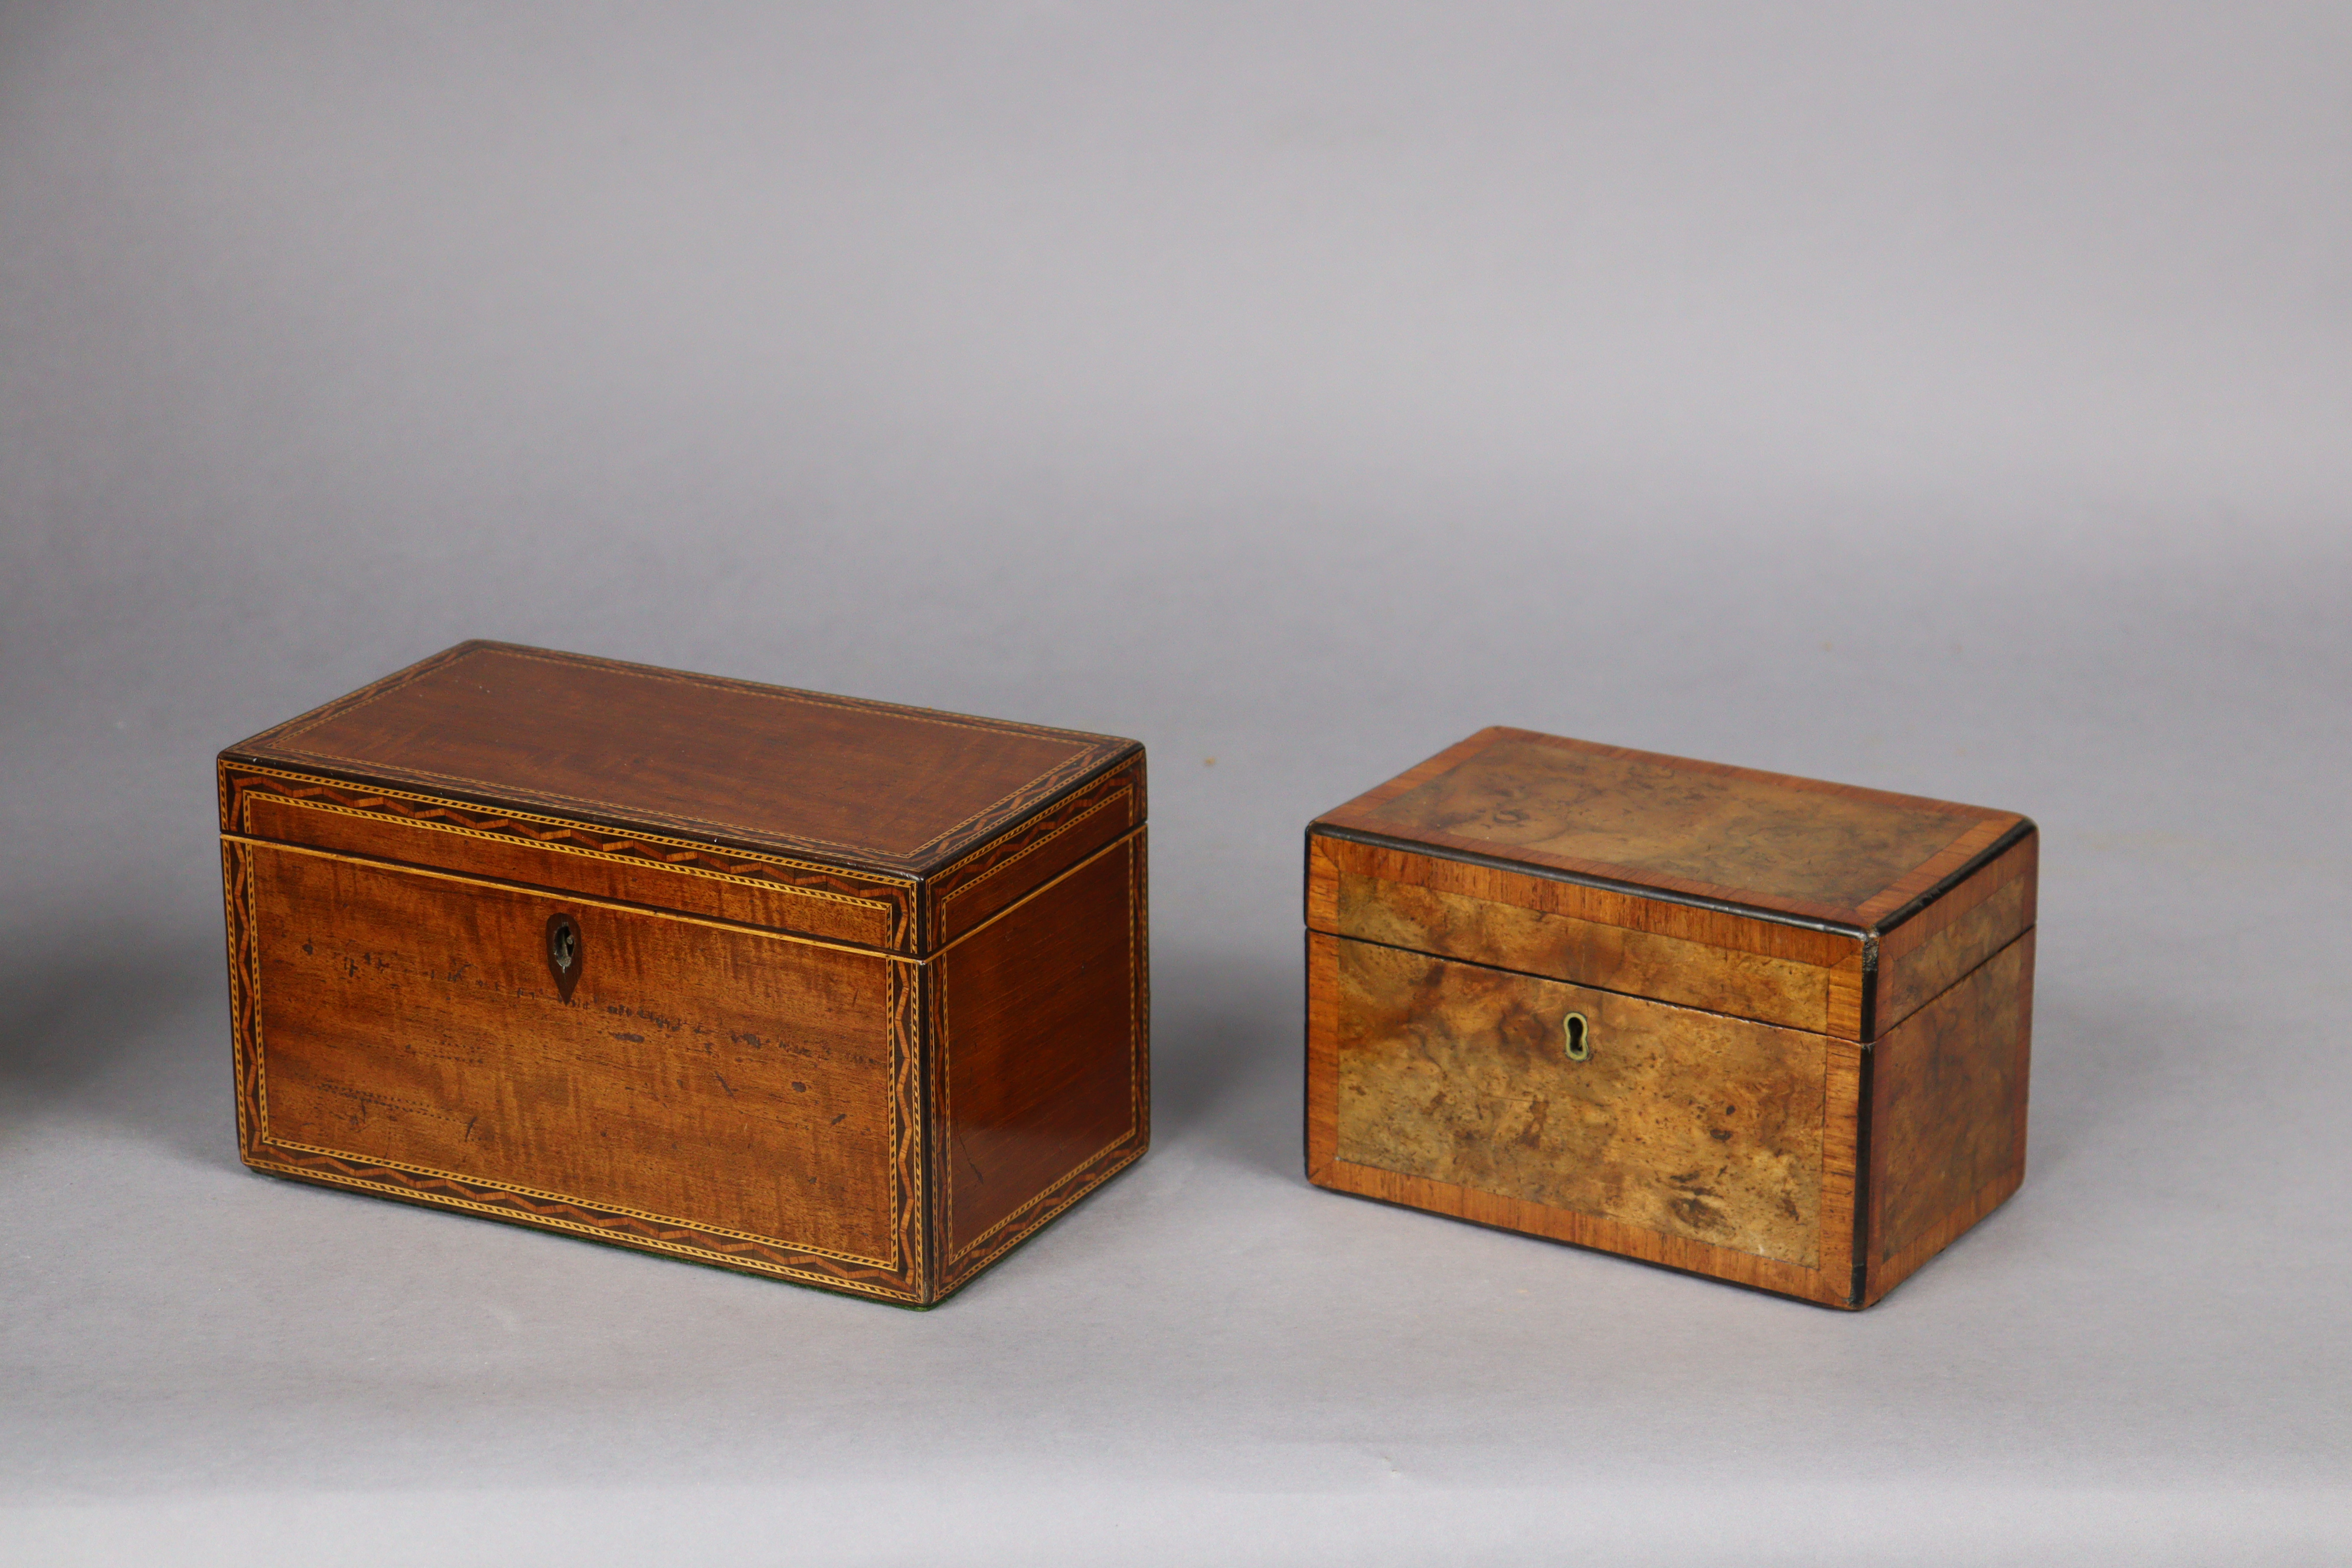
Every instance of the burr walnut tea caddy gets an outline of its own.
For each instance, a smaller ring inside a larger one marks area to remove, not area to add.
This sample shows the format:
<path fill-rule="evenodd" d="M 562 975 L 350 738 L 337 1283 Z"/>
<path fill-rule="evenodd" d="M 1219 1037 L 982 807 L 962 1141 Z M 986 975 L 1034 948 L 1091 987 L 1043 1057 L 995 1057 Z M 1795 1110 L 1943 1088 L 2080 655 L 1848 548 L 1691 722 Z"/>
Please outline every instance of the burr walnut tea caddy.
<path fill-rule="evenodd" d="M 479 642 L 465 644 L 222 752 L 218 784 L 241 1153 L 256 1170 L 517 1222 L 915 1306 L 937 1301 L 1144 1152 L 1149 1139 L 1144 753 L 1135 742 Z"/>
<path fill-rule="evenodd" d="M 1307 834 L 1307 1175 L 1327 1187 L 1607 1250 L 1847 1309 L 1870 1305 L 2016 1190 L 2023 1173 L 2038 837 L 2021 816 L 1489 728 L 1314 822 Z"/>

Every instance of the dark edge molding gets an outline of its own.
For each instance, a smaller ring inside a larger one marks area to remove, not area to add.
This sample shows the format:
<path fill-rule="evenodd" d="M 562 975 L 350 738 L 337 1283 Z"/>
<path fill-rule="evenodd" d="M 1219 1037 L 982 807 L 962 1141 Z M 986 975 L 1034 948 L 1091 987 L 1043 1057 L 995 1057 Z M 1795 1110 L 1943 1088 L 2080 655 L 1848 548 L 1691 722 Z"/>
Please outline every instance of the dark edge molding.
<path fill-rule="evenodd" d="M 1880 937 L 1874 931 L 1864 938 L 1859 1015 L 1857 1022 L 1858 1042 L 1865 1046 L 1876 1037 L 1875 1017 L 1877 1007 L 1877 983 Z"/>
<path fill-rule="evenodd" d="M 1874 1051 L 1864 1042 L 1859 1049 L 1853 1193 L 1852 1267 L 1847 1307 L 1859 1311 L 1868 1304 L 1866 1290 L 1870 1274 L 1867 1243 L 1872 1228 L 1869 1223 L 1873 1196 L 1871 1176 L 1874 1083 Z"/>
<path fill-rule="evenodd" d="M 2038 826 L 2031 817 L 2020 816 L 2018 822 L 1983 850 L 1927 889 L 1874 924 L 1872 931 L 1876 936 L 1887 934 L 1959 887 L 1979 871 L 2028 837 L 2038 833 Z"/>

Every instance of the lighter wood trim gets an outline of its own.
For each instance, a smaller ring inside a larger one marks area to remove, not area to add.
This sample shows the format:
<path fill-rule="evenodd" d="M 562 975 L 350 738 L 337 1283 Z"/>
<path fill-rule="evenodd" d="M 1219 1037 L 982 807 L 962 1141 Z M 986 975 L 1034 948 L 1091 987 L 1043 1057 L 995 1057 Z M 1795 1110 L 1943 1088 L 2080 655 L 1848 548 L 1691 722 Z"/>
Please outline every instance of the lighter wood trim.
<path fill-rule="evenodd" d="M 1370 813 L 1392 800 L 1454 769 L 1505 737 L 1535 733 L 1498 725 L 1486 727 L 1318 818 L 1318 825 L 1345 813 Z"/>
<path fill-rule="evenodd" d="M 1307 1174 L 1310 1182 L 1324 1185 L 1338 1156 L 1336 1019 L 1339 1000 L 1338 969 L 1338 938 L 1311 930 L 1307 934 L 1307 977 L 1305 1129 Z"/>
<path fill-rule="evenodd" d="M 685 865 L 667 864 L 572 845 L 526 838 L 426 819 L 397 818 L 334 803 L 287 795 L 247 794 L 242 800 L 241 822 L 249 833 L 255 806 L 267 804 L 269 807 L 313 811 L 484 841 L 738 885 L 784 897 L 800 897 L 858 906 L 880 911 L 886 919 L 893 907 L 888 901 Z"/>
<path fill-rule="evenodd" d="M 1831 1037 L 1828 1044 L 1824 1077 L 1823 1136 L 1818 1252 L 1820 1293 L 1811 1299 L 1852 1310 L 1864 1304 L 1855 1299 L 1853 1262 L 1857 1237 L 1856 1216 L 1863 1195 L 1860 1138 L 1866 1047 L 1855 1042 Z"/>
<path fill-rule="evenodd" d="M 652 1223 L 897 1271 L 903 1265 L 903 1258 L 878 1258 L 761 1234 L 558 1192 L 355 1152 L 271 1137 L 265 1123 L 262 1139 L 271 1148 L 317 1155 L 370 1168 L 404 1171 L 414 1174 L 561 1204 L 600 1214 L 621 1215 Z M 895 1148 L 898 1122 L 895 1095 L 891 1100 L 890 1142 Z M 894 1170 L 892 1207 L 895 1217 L 900 1197 Z"/>
<path fill-rule="evenodd" d="M 1306 842 L 1305 923 L 1310 931 L 1337 931 L 1339 925 L 1339 890 L 1340 869 L 1332 846 L 1333 841 L 1310 830 Z"/>
<path fill-rule="evenodd" d="M 662 1238 L 639 1236 L 557 1216 L 518 1211 L 499 1205 L 301 1167 L 266 1165 L 268 1173 L 338 1189 L 364 1190 L 426 1207 L 463 1210 L 526 1227 L 561 1230 L 602 1242 L 664 1255 L 680 1257 L 835 1290 L 897 1301 L 920 1302 L 919 1289 L 900 1289 Z M 758 1245 L 797 1252 L 816 1251 L 770 1238 L 752 1238 Z M 341 1154 L 329 1156 L 371 1168 L 393 1168 L 383 1162 Z M 611 1212 L 574 1198 L 553 1199 L 589 1213 Z M 683 1229 L 707 1234 L 722 1234 L 692 1222 L 672 1222 Z M 483 1184 L 458 1177 L 459 1184 L 474 1188 Z M 499 1186 L 499 1193 L 516 1190 Z"/>
<path fill-rule="evenodd" d="M 257 999 L 247 965 L 257 961 L 257 944 L 251 931 L 251 898 L 246 866 L 251 856 L 242 844 L 223 842 L 223 888 L 228 952 L 227 968 L 232 1012 L 232 1047 L 236 1131 L 241 1156 L 249 1158 L 255 1146 L 247 1107 L 255 1052 L 248 1037 L 258 1037 Z"/>
<path fill-rule="evenodd" d="M 1080 814 L 1029 843 L 985 872 L 952 888 L 940 899 L 942 908 L 978 887 L 984 885 L 990 879 L 1075 828 L 1097 813 L 1112 805 L 1131 801 L 1134 795 L 1132 784 L 1124 784 Z M 982 846 L 933 875 L 933 881 L 942 879 L 995 847 L 992 843 Z"/>
<path fill-rule="evenodd" d="M 1317 1184 L 1327 1188 L 1614 1254 L 1834 1306 L 1847 1306 L 1847 1283 L 1821 1268 L 1811 1268 L 1676 1237 L 1625 1223 L 1421 1177 L 1411 1176 L 1335 1160 Z"/>
<path fill-rule="evenodd" d="M 2038 871 L 2039 834 L 2029 831 L 1999 856 L 1986 862 L 1962 883 L 1880 935 L 1880 959 L 1882 970 L 1901 962 L 1929 943 L 1981 904 L 2021 879 L 2027 881 L 2030 895 Z M 2036 924 L 2035 909 L 2030 900 L 2023 908 L 2017 931 Z M 2006 945 L 2011 937 L 1994 944 L 1991 952 Z"/>
<path fill-rule="evenodd" d="M 1859 1042 L 1864 1037 L 1864 1020 L 1868 983 L 1865 976 L 1867 950 L 1864 946 L 1825 972 L 1825 992 L 1826 1032 L 1835 1038 Z"/>
<path fill-rule="evenodd" d="M 1110 1158 L 1137 1139 L 1133 1125 L 1126 1136 L 1108 1145 L 1048 1184 L 1039 1197 L 1044 1201 L 1038 1207 L 1024 1206 L 950 1257 L 941 1273 L 948 1278 L 942 1290 L 956 1289 L 1111 1178 L 1141 1158 L 1146 1150 L 1135 1146 L 1121 1158 Z M 987 1237 L 1017 1222 L 1024 1222 L 1016 1232 L 1003 1237 L 982 1257 L 972 1258 Z"/>
<path fill-rule="evenodd" d="M 1139 824 L 1049 880 L 1032 889 L 1019 900 L 959 935 L 919 962 L 930 962 L 943 956 L 956 946 L 984 931 L 998 921 L 1013 914 L 1029 902 L 1086 869 L 1102 858 L 1129 844 L 1144 832 L 1146 825 Z"/>
<path fill-rule="evenodd" d="M 2030 830 L 2001 854 L 1976 868 L 1968 879 L 1881 937 L 1874 1002 L 1874 1033 L 1882 1037 L 2035 924 L 2039 835 Z"/>
<path fill-rule="evenodd" d="M 1944 848 L 1862 905 L 1856 912 L 1861 922 L 1875 930 L 1879 921 L 1894 913 L 1953 876 L 2017 826 L 2024 819 L 2014 814 L 2004 814 L 1969 828 Z"/>

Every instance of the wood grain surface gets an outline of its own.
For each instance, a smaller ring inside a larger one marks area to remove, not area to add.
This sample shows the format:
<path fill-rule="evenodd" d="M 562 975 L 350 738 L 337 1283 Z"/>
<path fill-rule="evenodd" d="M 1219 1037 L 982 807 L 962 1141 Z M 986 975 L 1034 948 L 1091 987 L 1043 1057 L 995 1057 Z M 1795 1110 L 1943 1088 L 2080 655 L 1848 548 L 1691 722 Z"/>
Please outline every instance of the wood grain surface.
<path fill-rule="evenodd" d="M 1342 1161 L 1600 1216 L 1809 1268 L 1818 1268 L 1826 1052 L 1823 1037 L 1358 942 L 1338 943 L 1336 1156 Z M 1562 1018 L 1572 1010 L 1591 1020 L 1590 1059 L 1570 1060 L 1562 1047 Z"/>
<path fill-rule="evenodd" d="M 2039 834 L 2029 830 L 2006 850 L 1943 897 L 1879 937 L 1874 1030 L 1882 1036 L 2036 923 Z"/>
<path fill-rule="evenodd" d="M 2028 931 L 1883 1037 L 1873 1052 L 1866 1299 L 1874 1301 L 2018 1188 L 2025 1164 L 2034 933 Z"/>
<path fill-rule="evenodd" d="M 1406 946 L 1579 984 L 1591 984 L 1852 1039 L 1865 1038 L 1870 939 L 1862 933 L 1797 923 L 1777 916 L 1662 899 L 1631 889 L 1600 886 L 1528 868 L 1468 859 L 1425 847 L 1365 842 L 1318 823 L 1307 833 L 1306 907 L 1309 929 Z M 1343 918 L 1342 883 L 1351 888 Z"/>
<path fill-rule="evenodd" d="M 1144 763 L 1139 754 L 1069 794 L 987 845 L 927 878 L 929 950 L 941 947 L 988 921 L 1036 887 L 1058 876 L 1140 825 L 1146 818 Z"/>
<path fill-rule="evenodd" d="M 1823 1032 L 1829 1024 L 1829 971 L 1816 966 L 1470 898 L 1430 888 L 1341 874 L 1336 933 L 1727 1013 Z"/>
<path fill-rule="evenodd" d="M 935 963 L 937 1033 L 935 1092 L 944 1290 L 952 1289 L 1144 1152 L 1149 1142 L 1149 1014 L 1144 833 L 1139 828 L 949 950 Z"/>
<path fill-rule="evenodd" d="M 1670 1229 L 1483 1188 L 1469 1183 L 1391 1170 L 1342 1157 L 1340 1150 L 1341 1036 L 1353 1026 L 1339 978 L 1345 940 L 1312 931 L 1307 934 L 1308 1011 L 1306 1121 L 1308 1177 L 1318 1186 L 1608 1252 L 1838 1307 L 1853 1306 L 1856 1115 L 1863 1048 L 1853 1044 L 1814 1036 L 1822 1053 L 1819 1215 L 1811 1245 L 1817 1262 L 1808 1266 L 1697 1238 L 1683 1225 Z"/>
<path fill-rule="evenodd" d="M 853 893 L 792 885 L 733 857 L 727 871 L 671 864 L 640 854 L 618 854 L 568 844 L 534 841 L 510 834 L 471 830 L 446 823 L 346 807 L 289 795 L 247 789 L 241 796 L 242 831 L 256 837 L 400 865 L 437 868 L 466 876 L 779 930 L 885 951 L 903 950 L 912 933 L 902 913 L 912 902 L 913 886 Z"/>
<path fill-rule="evenodd" d="M 502 644 L 467 643 L 227 750 L 224 758 L 432 792 L 462 800 L 532 807 L 579 820 L 903 871 L 926 871 L 951 862 L 1079 783 L 1138 751 L 1133 742 L 659 669 Z"/>
<path fill-rule="evenodd" d="M 252 854 L 253 912 L 259 949 L 260 1141 L 274 1147 L 441 1175 L 897 1268 L 887 961 L 648 915 L 576 908 L 523 892 L 462 886 L 325 857 L 257 847 Z M 572 1001 L 561 1001 L 545 957 L 545 922 L 560 908 L 582 929 L 584 963 Z"/>
<path fill-rule="evenodd" d="M 225 760 L 215 769 L 221 831 L 398 863 L 450 869 L 546 888 L 795 931 L 830 940 L 856 942 L 873 930 L 869 910 L 881 911 L 880 949 L 911 953 L 923 946 L 916 913 L 923 879 L 909 874 L 728 848 L 704 841 L 621 830 L 565 817 Z"/>
<path fill-rule="evenodd" d="M 2011 814 L 1494 727 L 1318 819 L 1323 824 L 1861 929 L 1927 889 L 1962 861 L 2022 820 Z"/>

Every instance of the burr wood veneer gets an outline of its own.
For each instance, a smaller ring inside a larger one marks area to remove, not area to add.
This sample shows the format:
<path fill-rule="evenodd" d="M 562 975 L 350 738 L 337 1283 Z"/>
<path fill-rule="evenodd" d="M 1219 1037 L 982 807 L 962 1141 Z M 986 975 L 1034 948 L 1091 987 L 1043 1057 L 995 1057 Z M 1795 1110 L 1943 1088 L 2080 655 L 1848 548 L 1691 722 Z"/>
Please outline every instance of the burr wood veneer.
<path fill-rule="evenodd" d="M 942 1298 L 1143 1152 L 1149 1140 L 1144 754 L 1135 742 L 470 642 L 222 752 L 218 772 L 240 1145 L 253 1168 L 916 1305 Z"/>
<path fill-rule="evenodd" d="M 1307 832 L 1307 1173 L 1317 1184 L 1851 1308 L 1868 1306 L 2016 1189 L 2023 1172 L 2038 835 L 2022 816 L 1492 728 L 1318 819 Z"/>

